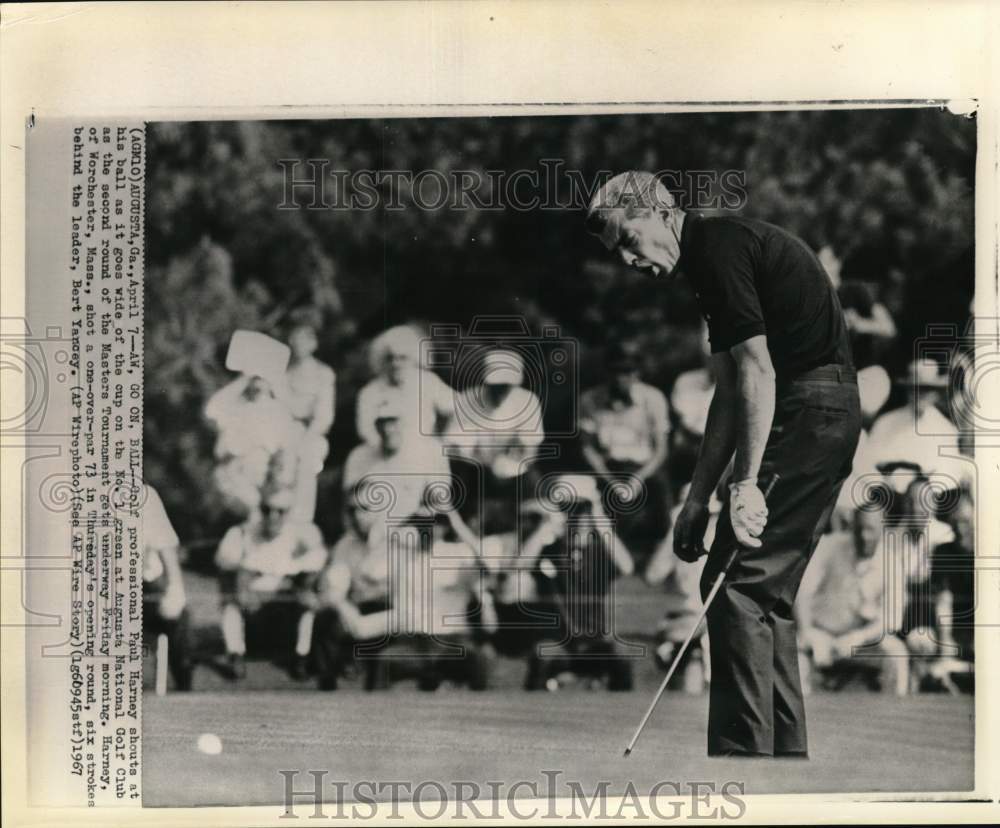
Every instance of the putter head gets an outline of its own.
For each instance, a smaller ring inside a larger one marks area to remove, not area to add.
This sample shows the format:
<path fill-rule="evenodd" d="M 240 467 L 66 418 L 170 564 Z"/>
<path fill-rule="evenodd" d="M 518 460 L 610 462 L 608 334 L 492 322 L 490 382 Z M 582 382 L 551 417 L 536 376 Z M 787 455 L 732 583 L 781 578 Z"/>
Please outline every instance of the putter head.
<path fill-rule="evenodd" d="M 632 749 L 628 747 L 627 746 L 623 754 L 623 758 L 625 758 L 629 757 L 632 751 Z"/>

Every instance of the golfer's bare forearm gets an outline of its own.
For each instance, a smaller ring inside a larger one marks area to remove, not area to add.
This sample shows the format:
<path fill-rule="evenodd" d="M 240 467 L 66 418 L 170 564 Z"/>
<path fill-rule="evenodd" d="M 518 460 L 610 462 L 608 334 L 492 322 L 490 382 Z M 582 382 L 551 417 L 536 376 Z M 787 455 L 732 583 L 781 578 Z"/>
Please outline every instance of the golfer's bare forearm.
<path fill-rule="evenodd" d="M 739 410 L 739 421 L 734 469 L 734 480 L 739 481 L 757 478 L 774 415 L 775 405 L 775 375 L 764 337 L 760 336 L 741 343 L 732 349 L 737 371 Z"/>
<path fill-rule="evenodd" d="M 735 396 L 720 386 L 716 390 L 711 402 L 704 435 L 690 489 L 689 499 L 695 502 L 707 504 L 732 456 L 736 444 L 737 430 L 737 413 Z"/>
<path fill-rule="evenodd" d="M 775 399 L 775 387 L 773 375 L 769 376 L 751 368 L 745 374 L 741 371 L 739 403 L 740 413 L 734 470 L 734 479 L 739 481 L 757 477 L 774 415 Z"/>

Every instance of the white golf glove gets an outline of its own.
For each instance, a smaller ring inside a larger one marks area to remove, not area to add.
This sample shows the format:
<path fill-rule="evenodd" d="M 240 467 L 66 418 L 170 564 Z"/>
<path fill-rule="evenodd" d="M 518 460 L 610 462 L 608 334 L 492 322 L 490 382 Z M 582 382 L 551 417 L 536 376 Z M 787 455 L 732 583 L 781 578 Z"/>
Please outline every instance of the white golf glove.
<path fill-rule="evenodd" d="M 730 518 L 736 539 L 742 545 L 755 548 L 762 545 L 758 537 L 763 531 L 767 521 L 768 510 L 763 493 L 758 487 L 755 477 L 732 484 L 730 492 Z"/>

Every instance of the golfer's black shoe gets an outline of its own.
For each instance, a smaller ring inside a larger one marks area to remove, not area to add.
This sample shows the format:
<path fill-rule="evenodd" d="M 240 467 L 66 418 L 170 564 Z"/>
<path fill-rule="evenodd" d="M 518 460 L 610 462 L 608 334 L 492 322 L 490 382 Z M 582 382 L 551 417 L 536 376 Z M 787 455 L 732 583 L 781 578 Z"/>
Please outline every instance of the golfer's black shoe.
<path fill-rule="evenodd" d="M 175 683 L 175 689 L 180 692 L 187 692 L 192 689 L 193 675 L 193 669 L 190 665 L 176 670 L 174 675 Z"/>
<path fill-rule="evenodd" d="M 236 681 L 242 680 L 246 678 L 246 664 L 244 655 L 232 653 L 227 656 L 225 669 L 227 678 Z"/>
<path fill-rule="evenodd" d="M 305 681 L 308 677 L 309 673 L 308 666 L 308 657 L 303 655 L 297 654 L 293 656 L 289 669 L 289 674 L 292 679 L 296 681 Z"/>

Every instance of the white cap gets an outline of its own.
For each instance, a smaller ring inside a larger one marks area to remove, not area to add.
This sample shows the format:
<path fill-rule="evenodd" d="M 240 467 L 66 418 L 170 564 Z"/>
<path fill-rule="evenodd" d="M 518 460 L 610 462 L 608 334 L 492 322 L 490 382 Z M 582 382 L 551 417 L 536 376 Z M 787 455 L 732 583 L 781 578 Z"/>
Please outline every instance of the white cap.
<path fill-rule="evenodd" d="M 232 334 L 226 358 L 226 367 L 230 370 L 239 372 L 252 376 L 259 376 L 266 380 L 276 389 L 280 388 L 284 380 L 290 356 L 290 347 L 260 332 L 245 330 L 238 330 Z"/>
<path fill-rule="evenodd" d="M 483 364 L 483 383 L 489 385 L 505 385 L 520 386 L 523 379 L 523 361 L 520 355 L 514 351 L 504 350 L 495 350 L 486 354 Z"/>

